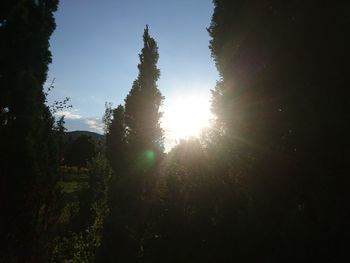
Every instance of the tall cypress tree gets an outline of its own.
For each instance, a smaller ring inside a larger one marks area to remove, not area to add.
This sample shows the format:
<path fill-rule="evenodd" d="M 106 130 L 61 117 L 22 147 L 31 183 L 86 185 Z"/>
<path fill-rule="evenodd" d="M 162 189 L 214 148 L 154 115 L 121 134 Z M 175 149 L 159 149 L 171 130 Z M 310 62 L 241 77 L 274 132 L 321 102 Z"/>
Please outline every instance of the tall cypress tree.
<path fill-rule="evenodd" d="M 249 239 L 258 242 L 263 238 L 266 247 L 254 244 L 260 250 L 259 259 L 265 258 L 269 261 L 307 261 L 340 259 L 346 253 L 343 232 L 349 233 L 348 220 L 344 203 L 344 185 L 349 185 L 345 158 L 348 154 L 349 136 L 349 121 L 345 122 L 349 104 L 345 89 L 346 81 L 344 69 L 348 66 L 344 59 L 348 43 L 344 36 L 348 23 L 344 3 L 328 4 L 315 1 L 307 1 L 302 5 L 297 1 L 282 3 L 278 1 L 249 1 L 213 0 L 215 7 L 209 32 L 212 38 L 210 47 L 218 69 L 221 79 L 213 93 L 213 110 L 217 117 L 219 130 L 222 131 L 226 158 L 235 166 L 240 158 L 247 168 L 245 172 L 249 180 L 250 212 L 246 206 L 246 214 L 251 214 L 253 218 L 265 218 L 260 222 L 244 220 L 253 224 L 248 227 L 256 234 Z M 274 247 L 275 251 L 272 256 L 268 247 Z M 240 241 L 237 248 L 245 243 Z M 293 259 L 287 256 L 293 254 Z"/>
<path fill-rule="evenodd" d="M 115 173 L 111 188 L 110 209 L 110 214 L 106 221 L 104 233 L 104 237 L 98 258 L 98 262 L 113 262 L 117 259 L 126 262 L 136 262 L 143 256 L 143 243 L 147 232 L 152 224 L 149 220 L 151 193 L 155 177 L 152 177 L 156 172 L 163 149 L 163 141 L 162 130 L 160 126 L 160 119 L 161 115 L 160 108 L 163 98 L 156 83 L 161 73 L 156 65 L 159 57 L 157 44 L 153 38 L 149 36 L 148 26 L 146 26 L 143 36 L 144 45 L 139 56 L 140 62 L 138 66 L 139 74 L 125 100 L 125 110 L 120 104 L 113 112 L 113 118 L 108 127 L 108 131 L 106 135 L 106 153 Z"/>
<path fill-rule="evenodd" d="M 1 1 L 0 8 L 0 85 L 1 89 L 0 104 L 0 143 L 1 205 L 0 238 L 4 242 L 1 246 L 4 252 L 0 252 L 0 261 L 9 262 L 39 262 L 44 261 L 50 245 L 48 238 L 50 220 L 49 205 L 53 197 L 53 189 L 57 173 L 58 157 L 58 149 L 53 128 L 54 120 L 48 108 L 45 104 L 45 95 L 43 91 L 43 85 L 46 80 L 48 65 L 51 61 L 51 54 L 49 50 L 49 38 L 55 27 L 53 13 L 57 8 L 58 0 L 53 0 L 31 1 L 32 0 L 16 1 Z"/>
<path fill-rule="evenodd" d="M 148 26 L 146 26 L 143 36 L 144 45 L 139 56 L 140 62 L 138 66 L 139 72 L 138 76 L 125 100 L 125 120 L 128 131 L 128 141 L 130 149 L 136 154 L 142 154 L 143 151 L 151 151 L 157 155 L 163 152 L 163 139 L 162 130 L 160 126 L 160 119 L 162 115 L 160 108 L 163 98 L 158 88 L 156 83 L 160 75 L 160 71 L 157 67 L 158 57 L 159 59 L 157 43 L 149 34 Z"/>

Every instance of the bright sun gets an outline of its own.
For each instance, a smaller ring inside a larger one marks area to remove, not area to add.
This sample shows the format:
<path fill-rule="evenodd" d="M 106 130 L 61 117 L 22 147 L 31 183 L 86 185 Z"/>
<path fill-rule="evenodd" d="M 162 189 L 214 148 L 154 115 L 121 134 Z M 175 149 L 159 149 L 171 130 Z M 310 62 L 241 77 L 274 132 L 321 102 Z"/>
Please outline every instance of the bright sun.
<path fill-rule="evenodd" d="M 166 136 L 168 140 L 174 140 L 185 139 L 191 137 L 195 137 L 199 135 L 203 128 L 207 127 L 212 116 L 210 110 L 210 105 L 209 96 L 202 94 L 192 94 L 190 95 L 173 97 L 171 101 L 163 107 L 164 114 L 162 124 Z"/>

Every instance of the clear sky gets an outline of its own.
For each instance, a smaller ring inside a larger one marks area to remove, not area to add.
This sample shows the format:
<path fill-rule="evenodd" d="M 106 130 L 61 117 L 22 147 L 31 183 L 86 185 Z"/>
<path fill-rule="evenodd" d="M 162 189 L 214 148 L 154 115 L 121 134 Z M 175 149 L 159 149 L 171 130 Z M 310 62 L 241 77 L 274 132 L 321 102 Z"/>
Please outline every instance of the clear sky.
<path fill-rule="evenodd" d="M 213 8 L 211 0 L 64 0 L 60 0 L 59 8 L 55 15 L 57 27 L 51 38 L 51 50 L 53 57 L 53 62 L 50 66 L 48 82 L 55 78 L 55 88 L 49 96 L 49 102 L 69 97 L 73 108 L 66 112 L 66 125 L 69 130 L 83 130 L 100 131 L 100 119 L 103 114 L 105 101 L 112 102 L 114 106 L 123 102 L 137 74 L 138 55 L 142 47 L 142 36 L 145 25 L 149 25 L 151 35 L 158 43 L 160 56 L 158 66 L 161 71 L 158 87 L 165 97 L 164 110 L 175 103 L 181 103 L 181 95 L 188 94 L 195 96 L 203 96 L 210 100 L 210 91 L 215 85 L 218 75 L 208 47 L 209 43 L 209 37 L 206 29 L 210 23 Z"/>

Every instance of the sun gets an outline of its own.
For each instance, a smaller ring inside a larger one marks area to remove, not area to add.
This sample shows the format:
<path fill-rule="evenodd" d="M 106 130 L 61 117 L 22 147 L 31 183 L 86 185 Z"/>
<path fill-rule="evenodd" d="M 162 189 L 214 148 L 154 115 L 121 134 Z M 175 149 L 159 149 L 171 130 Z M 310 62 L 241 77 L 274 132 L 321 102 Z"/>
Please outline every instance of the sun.
<path fill-rule="evenodd" d="M 165 105 L 163 111 L 164 113 L 162 123 L 163 128 L 165 131 L 165 135 L 167 140 L 175 140 L 186 139 L 192 137 L 198 137 L 203 129 L 209 125 L 210 120 L 212 117 L 210 109 L 210 102 L 208 94 L 199 94 L 193 94 L 177 96 L 171 98 L 168 104 Z"/>

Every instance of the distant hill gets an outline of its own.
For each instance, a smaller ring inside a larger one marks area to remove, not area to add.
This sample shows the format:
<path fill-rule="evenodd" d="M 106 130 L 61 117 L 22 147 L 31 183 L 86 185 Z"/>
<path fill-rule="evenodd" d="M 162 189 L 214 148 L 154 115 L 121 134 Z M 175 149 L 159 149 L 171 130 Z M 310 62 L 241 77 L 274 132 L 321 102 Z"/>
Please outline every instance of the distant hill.
<path fill-rule="evenodd" d="M 95 142 L 101 141 L 104 137 L 105 136 L 94 132 L 86 131 L 72 131 L 70 132 L 66 132 L 66 138 L 65 138 L 67 142 L 72 142 L 79 137 L 79 136 L 84 135 L 91 137 Z"/>

